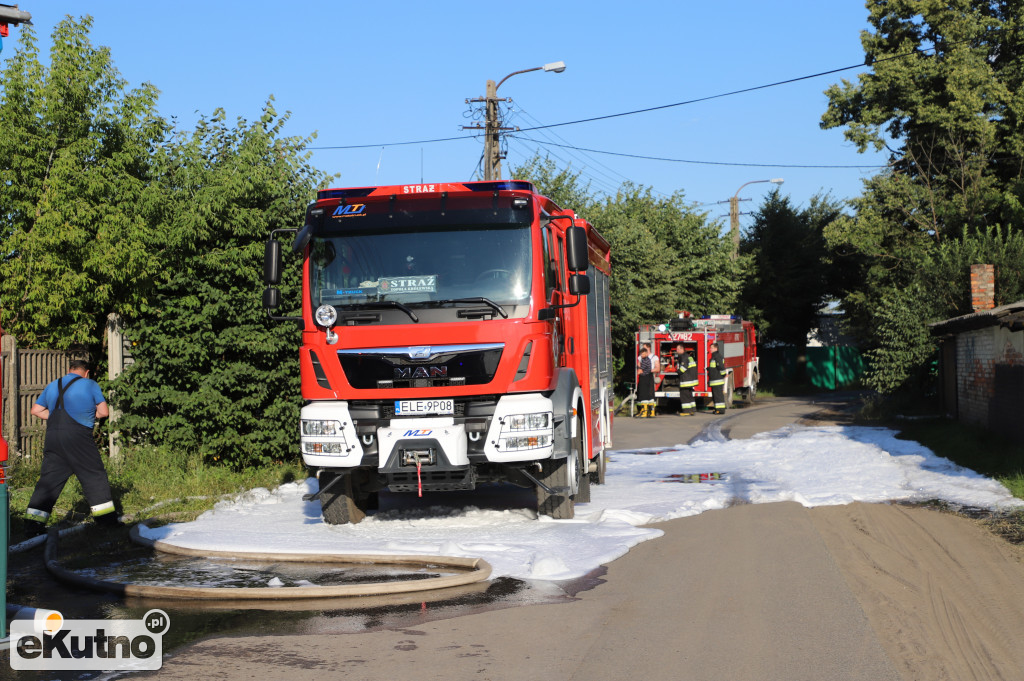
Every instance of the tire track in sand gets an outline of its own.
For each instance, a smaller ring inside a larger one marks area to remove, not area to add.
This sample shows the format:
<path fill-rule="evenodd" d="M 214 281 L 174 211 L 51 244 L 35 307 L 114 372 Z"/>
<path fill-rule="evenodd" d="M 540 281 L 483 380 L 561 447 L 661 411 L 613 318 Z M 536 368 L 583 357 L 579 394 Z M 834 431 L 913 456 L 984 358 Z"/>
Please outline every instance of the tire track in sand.
<path fill-rule="evenodd" d="M 862 607 L 879 639 L 904 681 L 1018 681 L 1024 678 L 1024 647 L 1019 643 L 1024 629 L 1024 565 L 1013 548 L 966 519 L 928 509 L 881 504 L 853 504 L 848 506 L 812 508 L 810 515 L 836 563 Z"/>

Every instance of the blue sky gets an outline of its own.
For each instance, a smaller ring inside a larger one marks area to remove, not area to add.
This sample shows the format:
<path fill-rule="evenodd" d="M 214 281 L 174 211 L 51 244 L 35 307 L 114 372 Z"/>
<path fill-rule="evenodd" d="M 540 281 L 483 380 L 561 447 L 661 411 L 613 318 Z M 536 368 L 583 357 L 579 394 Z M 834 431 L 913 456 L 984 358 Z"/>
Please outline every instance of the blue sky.
<path fill-rule="evenodd" d="M 808 0 L 697 2 L 692 0 L 486 3 L 437 2 L 177 2 L 20 0 L 20 8 L 31 13 L 45 58 L 53 26 L 66 14 L 93 16 L 92 43 L 110 47 L 115 64 L 132 87 L 148 81 L 160 89 L 159 111 L 186 129 L 219 106 L 231 117 L 256 118 L 271 94 L 278 112 L 291 111 L 287 134 L 318 135 L 312 147 L 371 146 L 359 149 L 318 149 L 313 165 L 340 176 L 338 186 L 466 180 L 477 170 L 483 141 L 459 126 L 473 124 L 465 99 L 483 96 L 487 79 L 500 80 L 511 72 L 561 60 L 568 66 L 562 74 L 535 72 L 514 76 L 503 84 L 498 95 L 513 98 L 506 121 L 521 128 L 557 124 L 688 101 L 863 63 L 859 34 L 868 27 L 863 3 L 846 0 Z M 518 133 L 520 139 L 510 140 L 505 170 L 540 151 L 581 173 L 595 192 L 613 193 L 626 179 L 666 195 L 679 190 L 715 218 L 728 214 L 724 202 L 748 181 L 784 177 L 782 192 L 802 207 L 819 191 L 841 200 L 856 196 L 873 169 L 782 167 L 787 165 L 876 166 L 886 162 L 883 154 L 858 154 L 838 130 L 822 131 L 818 124 L 826 106 L 825 88 L 842 78 L 855 79 L 857 70 L 656 111 Z M 754 210 L 772 185 L 756 184 L 743 188 L 741 210 Z M 11 28 L 0 62 L 14 54 L 19 29 Z M 398 145 L 394 143 L 461 137 L 465 140 Z M 595 151 L 672 159 L 659 161 L 604 154 Z"/>

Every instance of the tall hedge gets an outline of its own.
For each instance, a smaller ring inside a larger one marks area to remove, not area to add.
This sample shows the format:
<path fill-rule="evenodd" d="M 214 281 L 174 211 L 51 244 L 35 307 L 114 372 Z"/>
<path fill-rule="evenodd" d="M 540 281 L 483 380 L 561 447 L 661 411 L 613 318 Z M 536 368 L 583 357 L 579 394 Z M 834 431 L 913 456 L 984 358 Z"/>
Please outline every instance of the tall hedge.
<path fill-rule="evenodd" d="M 271 322 L 261 305 L 263 244 L 272 229 L 298 226 L 322 175 L 309 165 L 305 139 L 280 136 L 283 122 L 269 102 L 259 122 L 227 124 L 222 111 L 200 122 L 193 134 L 179 136 L 156 155 L 161 185 L 168 199 L 161 221 L 163 269 L 144 313 L 127 320 L 126 334 L 136 349 L 136 361 L 114 385 L 115 402 L 126 414 L 117 425 L 128 437 L 163 444 L 239 467 L 298 456 L 297 422 L 299 405 L 298 330 L 294 323 Z M 284 280 L 292 286 L 299 284 L 298 260 L 292 258 Z M 298 292 L 284 287 L 285 299 L 298 303 Z"/>

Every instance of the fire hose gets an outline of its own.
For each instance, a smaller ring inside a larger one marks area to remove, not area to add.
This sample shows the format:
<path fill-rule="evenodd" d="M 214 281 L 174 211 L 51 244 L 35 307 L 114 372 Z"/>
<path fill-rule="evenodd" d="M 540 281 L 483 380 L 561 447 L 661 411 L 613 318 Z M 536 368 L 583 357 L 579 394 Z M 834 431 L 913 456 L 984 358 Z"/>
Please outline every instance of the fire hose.
<path fill-rule="evenodd" d="M 481 558 L 441 556 L 311 553 L 288 553 L 221 551 L 190 549 L 143 537 L 135 524 L 130 531 L 130 537 L 135 542 L 166 553 L 185 556 L 270 562 L 284 562 L 358 566 L 379 565 L 398 566 L 407 568 L 448 569 L 457 573 L 432 577 L 383 582 L 321 586 L 269 587 L 220 587 L 164 586 L 124 583 L 89 577 L 64 568 L 58 560 L 59 537 L 55 527 L 48 531 L 44 559 L 46 568 L 57 579 L 78 586 L 127 597 L 218 600 L 282 600 L 374 596 L 420 592 L 461 586 L 487 580 L 492 572 L 491 565 Z"/>

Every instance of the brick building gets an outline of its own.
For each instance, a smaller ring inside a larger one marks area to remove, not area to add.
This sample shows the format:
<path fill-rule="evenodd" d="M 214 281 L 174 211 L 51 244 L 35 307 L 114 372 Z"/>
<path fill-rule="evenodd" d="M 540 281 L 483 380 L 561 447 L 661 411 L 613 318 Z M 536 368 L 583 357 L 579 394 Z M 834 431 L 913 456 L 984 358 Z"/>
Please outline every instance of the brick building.
<path fill-rule="evenodd" d="M 998 307 L 994 306 L 994 271 L 991 265 L 974 265 L 971 272 L 973 313 L 931 324 L 931 333 L 940 339 L 940 393 L 945 414 L 962 422 L 986 427 L 1024 443 L 1024 300 Z"/>

